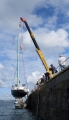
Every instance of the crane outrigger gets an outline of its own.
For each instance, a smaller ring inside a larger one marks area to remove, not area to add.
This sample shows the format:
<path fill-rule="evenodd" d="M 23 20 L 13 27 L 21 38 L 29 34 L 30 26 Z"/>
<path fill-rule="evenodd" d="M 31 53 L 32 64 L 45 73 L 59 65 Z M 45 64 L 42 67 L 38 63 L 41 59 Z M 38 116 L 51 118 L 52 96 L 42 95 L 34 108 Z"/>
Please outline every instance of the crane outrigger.
<path fill-rule="evenodd" d="M 50 75 L 50 78 L 54 77 L 53 76 L 51 71 L 50 71 L 47 63 L 42 52 L 39 47 L 35 39 L 34 35 L 31 31 L 29 26 L 26 20 L 27 19 L 25 19 L 21 17 L 20 16 L 20 20 L 25 23 L 27 29 L 31 37 L 34 44 L 36 48 L 36 50 L 44 66 L 47 72 L 48 71 Z"/>

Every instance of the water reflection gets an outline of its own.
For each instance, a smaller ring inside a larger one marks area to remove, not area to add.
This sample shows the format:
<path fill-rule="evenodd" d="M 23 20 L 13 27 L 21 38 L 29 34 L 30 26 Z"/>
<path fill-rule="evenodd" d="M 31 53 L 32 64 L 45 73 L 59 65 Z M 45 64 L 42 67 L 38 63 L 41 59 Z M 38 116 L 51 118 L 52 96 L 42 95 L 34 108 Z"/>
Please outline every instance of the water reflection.
<path fill-rule="evenodd" d="M 24 109 L 16 109 L 14 108 L 14 104 L 9 102 L 10 103 L 4 102 L 5 103 L 1 102 L 3 103 L 0 102 L 0 120 L 40 120 L 36 117 L 38 116 L 36 116 L 29 111 L 30 110 Z"/>

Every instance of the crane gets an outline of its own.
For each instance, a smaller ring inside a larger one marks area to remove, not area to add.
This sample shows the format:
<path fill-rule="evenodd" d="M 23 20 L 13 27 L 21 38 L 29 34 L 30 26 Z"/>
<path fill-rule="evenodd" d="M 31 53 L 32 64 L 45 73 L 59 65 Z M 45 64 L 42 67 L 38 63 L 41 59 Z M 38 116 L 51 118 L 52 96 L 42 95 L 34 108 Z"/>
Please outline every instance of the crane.
<path fill-rule="evenodd" d="M 54 77 L 53 76 L 51 71 L 50 71 L 47 63 L 42 52 L 39 47 L 35 39 L 34 35 L 30 29 L 30 28 L 25 18 L 20 17 L 20 20 L 25 23 L 27 29 L 29 33 L 34 44 L 36 48 L 36 51 L 38 54 L 47 72 L 48 71 L 50 75 L 50 78 Z"/>

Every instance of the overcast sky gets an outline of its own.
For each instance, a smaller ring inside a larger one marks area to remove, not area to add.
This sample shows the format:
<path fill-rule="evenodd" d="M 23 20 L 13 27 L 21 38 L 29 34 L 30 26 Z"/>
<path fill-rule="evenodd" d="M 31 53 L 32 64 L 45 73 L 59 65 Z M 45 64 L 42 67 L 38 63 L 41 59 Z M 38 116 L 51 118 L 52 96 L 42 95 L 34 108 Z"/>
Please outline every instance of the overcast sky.
<path fill-rule="evenodd" d="M 12 95 L 11 94 L 11 87 L 14 81 L 14 79 L 16 68 L 16 63 L 17 55 L 16 57 L 17 48 L 16 50 L 17 44 L 17 32 L 18 24 L 20 20 L 20 17 L 22 17 L 26 19 L 30 28 L 34 34 L 36 40 L 49 66 L 51 65 L 49 64 L 54 64 L 56 68 L 58 65 L 58 60 L 59 54 L 63 54 L 66 58 L 69 57 L 69 0 L 15 0 L 17 1 L 11 0 L 0 0 L 0 99 L 13 99 Z M 23 76 L 22 81 L 27 82 L 30 90 L 33 89 L 36 82 L 41 76 L 46 71 L 39 57 L 36 52 L 35 47 L 26 28 L 26 27 L 22 22 L 22 26 L 21 33 L 19 33 L 19 38 L 20 40 L 23 44 L 23 60 L 24 65 L 21 64 L 21 70 L 24 72 L 20 74 L 24 75 Z"/>

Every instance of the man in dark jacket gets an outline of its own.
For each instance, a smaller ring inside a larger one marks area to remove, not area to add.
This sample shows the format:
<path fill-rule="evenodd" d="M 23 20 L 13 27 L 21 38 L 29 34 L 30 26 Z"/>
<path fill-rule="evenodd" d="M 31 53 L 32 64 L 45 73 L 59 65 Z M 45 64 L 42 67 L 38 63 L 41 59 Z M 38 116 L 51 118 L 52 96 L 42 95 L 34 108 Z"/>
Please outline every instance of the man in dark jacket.
<path fill-rule="evenodd" d="M 58 72 L 54 65 L 53 64 L 49 65 L 51 66 L 50 69 L 52 71 L 52 75 L 53 74 Z"/>
<path fill-rule="evenodd" d="M 46 79 L 46 81 L 50 79 L 50 75 L 48 71 L 45 73 L 44 72 Z"/>

